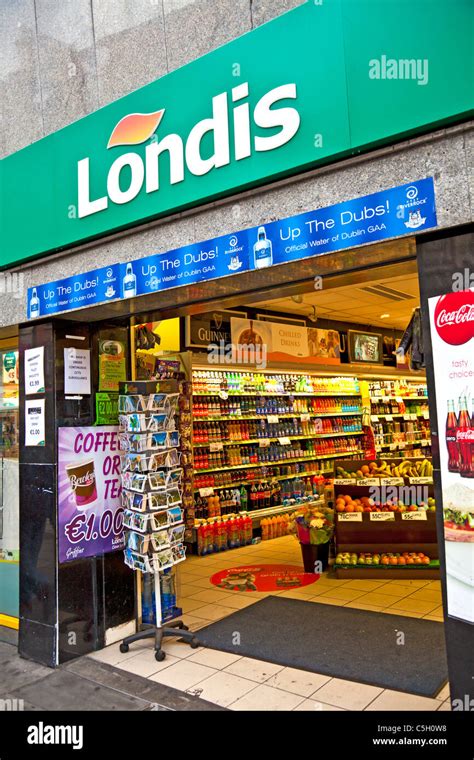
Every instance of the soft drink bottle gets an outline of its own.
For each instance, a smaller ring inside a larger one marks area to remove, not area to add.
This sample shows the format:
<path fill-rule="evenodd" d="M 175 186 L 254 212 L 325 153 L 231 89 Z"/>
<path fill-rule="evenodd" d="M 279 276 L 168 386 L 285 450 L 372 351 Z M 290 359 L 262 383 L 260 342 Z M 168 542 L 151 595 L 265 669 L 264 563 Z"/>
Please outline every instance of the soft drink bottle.
<path fill-rule="evenodd" d="M 455 411 L 454 401 L 450 400 L 448 403 L 448 410 L 446 422 L 446 428 L 445 437 L 448 454 L 448 470 L 451 472 L 459 472 L 459 449 L 456 437 L 458 422 Z"/>
<path fill-rule="evenodd" d="M 461 403 L 456 436 L 459 448 L 459 470 L 462 477 L 474 478 L 474 463 L 472 455 L 474 451 L 474 427 L 472 427 L 467 406 L 467 400 L 464 396 Z"/>

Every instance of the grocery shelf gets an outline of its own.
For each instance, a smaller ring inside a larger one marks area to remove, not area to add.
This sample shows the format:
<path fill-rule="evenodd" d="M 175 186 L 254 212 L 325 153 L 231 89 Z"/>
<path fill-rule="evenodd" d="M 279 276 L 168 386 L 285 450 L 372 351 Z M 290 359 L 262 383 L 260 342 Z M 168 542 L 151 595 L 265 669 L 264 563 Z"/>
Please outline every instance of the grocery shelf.
<path fill-rule="evenodd" d="M 280 393 L 264 391 L 241 392 L 235 391 L 209 391 L 205 392 L 201 391 L 193 391 L 193 396 L 201 397 L 205 396 L 207 397 L 212 396 L 221 398 L 220 393 L 225 393 L 226 397 L 273 397 L 277 398 L 286 397 L 355 397 L 360 397 L 361 395 L 360 391 L 347 393 L 347 392 L 334 391 L 330 393 L 322 392 L 286 392 Z"/>
<path fill-rule="evenodd" d="M 370 399 L 372 403 L 375 402 L 394 401 L 398 401 L 400 398 L 404 401 L 424 401 L 428 404 L 428 396 L 406 396 L 402 395 L 392 396 L 376 396 L 370 395 Z"/>
<path fill-rule="evenodd" d="M 355 449 L 341 452 L 335 452 L 331 454 L 321 455 L 313 454 L 309 457 L 288 458 L 283 460 L 277 460 L 248 464 L 244 464 L 229 466 L 225 464 L 215 468 L 205 469 L 195 468 L 194 472 L 195 476 L 212 472 L 221 472 L 223 469 L 228 470 L 254 468 L 266 466 L 275 466 L 289 464 L 297 462 L 308 461 L 336 458 L 341 458 L 358 454 L 363 453 L 363 449 Z"/>
<path fill-rule="evenodd" d="M 414 415 L 418 418 L 419 417 L 423 417 L 425 413 L 424 412 L 418 413 L 396 412 L 391 413 L 371 414 L 371 419 L 375 421 L 379 419 L 383 419 L 396 417 L 411 418 L 412 415 Z M 429 420 L 429 417 L 423 418 Z"/>
<path fill-rule="evenodd" d="M 253 527 L 259 527 L 262 519 L 287 513 L 294 512 L 304 506 L 316 507 L 319 506 L 324 506 L 324 499 L 316 499 L 292 505 L 278 505 L 274 507 L 257 510 L 250 510 L 235 512 L 228 515 L 222 515 L 223 518 L 235 516 L 248 516 L 252 519 Z M 193 527 L 193 542 L 196 542 L 196 530 L 198 526 L 196 523 Z M 215 518 L 203 518 L 206 519 L 219 519 L 219 517 Z"/>
<path fill-rule="evenodd" d="M 295 473 L 291 473 L 286 475 L 272 476 L 262 476 L 262 479 L 270 479 L 280 481 L 292 479 L 300 477 L 311 477 L 315 475 L 332 476 L 333 472 L 332 470 L 326 470 L 315 469 L 311 470 Z M 257 478 L 231 482 L 224 484 L 209 486 L 208 487 L 214 490 L 227 489 L 232 489 L 243 485 L 250 486 L 254 483 L 258 483 L 259 479 Z M 195 487 L 193 492 L 199 492 L 201 488 L 207 488 L 205 485 L 200 487 Z M 318 461 L 316 458 L 314 461 Z"/>
<path fill-rule="evenodd" d="M 388 447 L 391 450 L 411 448 L 425 448 L 431 446 L 431 439 L 423 439 L 418 441 L 408 442 L 397 442 L 381 444 L 375 444 L 376 451 L 380 451 L 383 449 Z"/>
<path fill-rule="evenodd" d="M 231 414 L 227 415 L 223 414 L 219 414 L 212 416 L 201 416 L 194 414 L 194 422 L 198 423 L 202 421 L 205 422 L 209 421 L 230 422 L 252 420 L 262 420 L 269 416 L 267 412 L 263 414 L 248 416 L 250 415 Z M 303 412 L 289 413 L 281 413 L 275 412 L 270 414 L 282 418 L 294 418 L 307 417 L 314 418 L 340 416 L 362 416 L 362 409 L 357 411 L 345 412 L 337 412 L 339 411 L 320 413 L 307 413 Z"/>
<path fill-rule="evenodd" d="M 354 435 L 360 435 L 363 433 L 362 429 L 355 431 L 342 431 L 325 434 L 317 434 L 290 436 L 267 437 L 254 439 L 223 441 L 213 441 L 193 443 L 193 447 L 208 447 L 213 443 L 220 443 L 224 446 L 246 445 L 259 443 L 261 441 L 275 442 L 280 440 L 280 438 L 285 438 L 289 440 L 301 440 L 310 439 L 308 440 L 330 438 L 341 436 L 344 437 Z"/>

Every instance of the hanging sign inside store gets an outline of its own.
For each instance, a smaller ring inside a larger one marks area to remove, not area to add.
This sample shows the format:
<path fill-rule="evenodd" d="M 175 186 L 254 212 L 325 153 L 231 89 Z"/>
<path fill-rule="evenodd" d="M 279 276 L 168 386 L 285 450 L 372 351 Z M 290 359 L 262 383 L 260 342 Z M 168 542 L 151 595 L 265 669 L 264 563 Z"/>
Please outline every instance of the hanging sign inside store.
<path fill-rule="evenodd" d="M 45 399 L 28 400 L 28 398 L 25 402 L 25 446 L 45 446 Z"/>
<path fill-rule="evenodd" d="M 231 317 L 246 317 L 246 313 L 238 311 L 226 310 L 204 313 L 185 318 L 185 344 L 187 348 L 207 348 L 210 344 L 214 345 L 223 343 L 225 345 L 231 343 Z"/>
<path fill-rule="evenodd" d="M 474 291 L 467 290 L 429 298 L 430 322 L 436 396 L 438 429 L 440 436 L 439 448 L 444 524 L 448 615 L 474 624 L 474 416 L 471 411 L 474 392 Z M 440 440 L 443 432 L 446 441 Z"/>
<path fill-rule="evenodd" d="M 59 559 L 61 563 L 87 557 L 99 555 L 124 548 L 123 525 L 123 509 L 121 505 L 120 454 L 117 426 L 97 427 L 63 427 L 58 429 L 58 515 Z"/>
<path fill-rule="evenodd" d="M 325 330 L 318 328 L 308 328 L 303 326 L 238 318 L 231 318 L 231 345 L 235 355 L 235 361 L 239 361 L 239 357 L 246 352 L 254 351 L 256 355 L 264 354 L 267 361 L 310 364 L 340 364 L 340 333 L 335 330 Z"/>
<path fill-rule="evenodd" d="M 291 217 L 162 253 L 28 289 L 28 319 L 47 316 L 83 306 L 102 303 L 119 298 L 126 299 L 249 271 L 256 270 L 399 236 L 431 228 L 437 225 L 433 179 L 429 177 L 408 184 Z M 316 336 L 316 346 L 321 346 L 321 338 Z"/>
<path fill-rule="evenodd" d="M 471 44 L 470 4 L 464 0 L 431 0 L 428 13 L 424 0 L 410 0 L 408 24 L 397 3 L 358 3 L 353 0 L 328 0 L 306 3 L 47 136 L 2 160 L 0 186 L 2 267 L 109 234 L 328 163 L 444 125 L 467 119 L 473 102 L 463 73 L 470 70 Z M 257 252 L 262 265 L 268 260 L 263 234 Z M 445 34 L 447 29 L 456 29 L 456 35 Z M 416 51 L 418 58 L 407 58 Z"/>
<path fill-rule="evenodd" d="M 26 349 L 24 353 L 25 381 L 25 394 L 28 395 L 45 392 L 44 367 L 44 346 L 35 348 Z"/>

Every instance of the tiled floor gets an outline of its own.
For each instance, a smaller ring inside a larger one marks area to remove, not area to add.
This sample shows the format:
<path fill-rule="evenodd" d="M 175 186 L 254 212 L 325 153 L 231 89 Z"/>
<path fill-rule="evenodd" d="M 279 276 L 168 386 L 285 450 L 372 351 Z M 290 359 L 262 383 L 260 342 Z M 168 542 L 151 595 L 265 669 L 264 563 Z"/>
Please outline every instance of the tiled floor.
<path fill-rule="evenodd" d="M 445 686 L 435 699 L 370 686 L 204 648 L 193 650 L 186 644 L 166 639 L 164 646 L 168 657 L 159 664 L 153 657 L 151 642 L 135 643 L 126 655 L 121 655 L 117 645 L 113 645 L 90 656 L 147 678 L 199 696 L 208 701 L 235 710 L 450 710 L 449 691 Z M 183 610 L 183 620 L 193 631 L 220 619 L 271 594 L 308 601 L 442 621 L 442 605 L 439 581 L 413 580 L 338 580 L 325 573 L 315 584 L 287 591 L 238 593 L 219 589 L 210 582 L 210 575 L 224 568 L 251 563 L 281 563 L 302 566 L 300 546 L 292 535 L 209 557 L 189 557 L 180 569 L 180 588 L 178 601 Z"/>

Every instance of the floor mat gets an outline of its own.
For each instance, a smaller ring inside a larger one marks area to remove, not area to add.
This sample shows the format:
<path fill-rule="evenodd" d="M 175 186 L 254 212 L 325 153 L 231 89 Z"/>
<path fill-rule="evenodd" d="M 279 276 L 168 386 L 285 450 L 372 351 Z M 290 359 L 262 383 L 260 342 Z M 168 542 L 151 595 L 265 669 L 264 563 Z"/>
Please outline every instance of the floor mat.
<path fill-rule="evenodd" d="M 203 646 L 340 678 L 431 697 L 435 696 L 447 680 L 447 671 L 443 624 L 433 621 L 279 597 L 270 596 L 199 630 L 198 637 Z"/>

